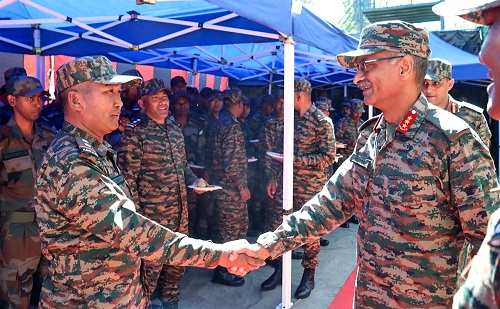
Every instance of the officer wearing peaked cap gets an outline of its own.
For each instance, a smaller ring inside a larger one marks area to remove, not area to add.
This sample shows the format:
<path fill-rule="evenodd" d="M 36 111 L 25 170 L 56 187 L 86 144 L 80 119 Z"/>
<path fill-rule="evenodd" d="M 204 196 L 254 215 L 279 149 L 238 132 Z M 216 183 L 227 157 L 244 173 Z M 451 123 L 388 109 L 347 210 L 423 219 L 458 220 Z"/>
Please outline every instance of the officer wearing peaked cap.
<path fill-rule="evenodd" d="M 499 193 L 489 191 L 498 186 L 494 164 L 489 152 L 464 121 L 450 113 L 428 103 L 421 91 L 430 53 L 428 31 L 400 20 L 370 24 L 362 30 L 358 50 L 337 55 L 338 62 L 346 68 L 358 69 L 353 82 L 363 91 L 364 103 L 382 110 L 382 114 L 363 123 L 354 151 L 338 169 L 319 193 L 303 206 L 300 212 L 292 213 L 276 231 L 261 235 L 257 241 L 269 255 L 273 258 L 337 227 L 354 213 L 358 212 L 360 224 L 358 232 L 358 266 L 354 308 L 401 308 L 405 307 L 450 308 L 457 277 L 457 258 L 464 241 L 469 241 L 476 252 L 485 235 L 488 215 L 499 203 Z"/>
<path fill-rule="evenodd" d="M 35 186 L 35 201 L 36 217 L 42 242 L 42 253 L 49 261 L 49 275 L 44 278 L 40 304 L 40 308 L 101 308 L 105 307 L 124 308 L 146 308 L 149 304 L 147 286 L 141 270 L 141 262 L 167 263 L 179 266 L 195 266 L 213 268 L 220 264 L 241 275 L 263 264 L 260 260 L 253 259 L 242 253 L 254 254 L 255 248 L 242 241 L 219 245 L 193 239 L 181 233 L 176 233 L 137 213 L 128 184 L 116 164 L 116 154 L 102 137 L 117 128 L 122 103 L 119 96 L 123 85 L 139 78 L 135 76 L 117 75 L 110 61 L 105 56 L 89 56 L 76 59 L 62 65 L 56 72 L 58 78 L 56 86 L 65 110 L 65 123 L 49 148 L 40 166 Z M 229 252 L 235 253 L 230 262 Z"/>

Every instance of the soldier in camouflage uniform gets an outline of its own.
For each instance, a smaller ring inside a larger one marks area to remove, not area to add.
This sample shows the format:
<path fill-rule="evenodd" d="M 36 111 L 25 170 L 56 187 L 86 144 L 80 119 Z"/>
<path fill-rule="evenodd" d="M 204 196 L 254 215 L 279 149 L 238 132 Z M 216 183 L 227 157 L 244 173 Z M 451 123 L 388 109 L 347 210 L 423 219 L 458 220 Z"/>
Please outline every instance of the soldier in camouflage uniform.
<path fill-rule="evenodd" d="M 337 227 L 355 212 L 361 215 L 357 239 L 358 251 L 358 269 L 355 296 L 355 308 L 399 308 L 403 307 L 450 308 L 456 284 L 458 254 L 466 238 L 477 250 L 485 235 L 488 215 L 486 207 L 496 208 L 499 202 L 499 193 L 489 191 L 498 186 L 494 164 L 488 150 L 466 123 L 458 117 L 427 102 L 421 91 L 430 52 L 428 31 L 404 22 L 394 21 L 371 24 L 362 30 L 358 50 L 337 55 L 338 62 L 345 68 L 358 68 L 354 81 L 363 92 L 365 104 L 381 109 L 382 114 L 364 123 L 353 154 L 341 166 L 318 194 L 299 211 L 293 214 L 274 232 L 263 235 L 257 240 L 273 258 Z"/>
<path fill-rule="evenodd" d="M 472 104 L 455 100 L 448 92 L 454 87 L 454 80 L 452 77 L 452 66 L 450 62 L 443 59 L 436 58 L 429 60 L 429 67 L 423 83 L 423 92 L 429 102 L 456 115 L 470 125 L 472 129 L 476 131 L 481 139 L 489 149 L 491 138 L 491 133 L 482 109 Z"/>
<path fill-rule="evenodd" d="M 456 115 L 467 123 L 479 136 L 488 149 L 490 145 L 491 133 L 482 109 L 472 104 L 455 100 L 449 93 L 455 83 L 452 77 L 452 66 L 450 62 L 443 59 L 436 58 L 429 60 L 429 64 L 423 85 L 423 92 L 429 102 Z M 471 256 L 472 246 L 466 242 L 459 257 L 458 275 L 457 288 L 461 286 L 464 280 L 461 274 L 466 264 L 470 262 Z"/>
<path fill-rule="evenodd" d="M 243 113 L 243 97 L 240 89 L 231 89 L 223 92 L 223 100 L 226 111 L 220 115 L 208 142 L 211 147 L 209 159 L 207 166 L 209 170 L 211 182 L 219 185 L 224 189 L 214 192 L 218 209 L 218 242 L 225 242 L 246 237 L 248 226 L 248 213 L 247 202 L 251 196 L 248 186 L 248 165 L 243 134 L 237 118 Z M 222 267 L 217 267 L 214 272 L 212 282 L 224 284 L 230 286 L 239 286 L 244 284 L 244 279 L 230 274 Z"/>
<path fill-rule="evenodd" d="M 267 184 L 270 179 L 279 179 L 282 174 L 282 164 L 276 164 L 276 168 L 272 170 L 273 162 L 274 160 L 265 152 L 272 152 L 277 148 L 279 138 L 283 135 L 284 125 L 284 93 L 281 92 L 275 95 L 275 106 L 276 116 L 268 120 L 265 125 L 264 132 L 259 139 L 259 150 L 263 152 L 261 169 L 264 174 L 264 178 L 260 181 Z M 268 231 L 276 229 L 281 224 L 283 220 L 282 203 L 274 203 L 273 199 L 266 194 L 268 200 L 264 205 L 264 212 L 265 224 L 264 229 Z"/>
<path fill-rule="evenodd" d="M 121 138 L 117 149 L 118 155 L 118 166 L 123 172 L 126 180 L 129 185 L 134 203 L 138 206 L 137 212 L 159 223 L 173 231 L 188 234 L 188 215 L 187 186 L 192 184 L 198 179 L 187 165 L 186 153 L 181 125 L 168 117 L 169 101 L 163 80 L 155 78 L 142 84 L 139 93 L 139 105 L 146 115 L 142 121 L 127 128 Z M 146 270 L 150 291 L 154 291 L 158 282 L 158 288 L 160 299 L 164 305 L 177 303 L 179 299 L 179 283 L 184 273 L 184 267 L 155 263 L 147 263 Z M 177 102 L 184 98 L 176 98 Z"/>
<path fill-rule="evenodd" d="M 500 270 L 500 210 L 496 210 L 490 218 L 486 236 L 477 255 L 473 258 L 468 277 L 464 284 L 454 297 L 453 308 L 500 308 L 500 282 L 499 278 Z M 491 26 L 482 46 L 480 56 L 480 61 L 490 68 L 490 78 L 496 81 L 488 87 L 489 99 L 487 107 L 489 115 L 496 120 L 500 119 L 500 90 L 498 81 L 500 77 L 500 70 L 498 58 L 498 51 L 500 47 L 500 4 L 499 0 L 483 0 L 466 2 L 447 1 L 434 6 L 433 11 L 439 15 L 458 15 L 467 20 L 483 25 Z"/>
<path fill-rule="evenodd" d="M 58 78 L 56 86 L 65 110 L 65 123 L 48 149 L 39 169 L 35 185 L 35 201 L 36 217 L 39 227 L 43 255 L 49 259 L 49 274 L 44 279 L 40 308 L 144 308 L 150 303 L 141 266 L 141 261 L 163 263 L 181 266 L 215 267 L 220 264 L 239 276 L 263 263 L 247 256 L 256 254 L 244 241 L 221 245 L 193 239 L 164 227 L 136 212 L 136 206 L 131 198 L 129 187 L 116 164 L 116 154 L 107 142 L 103 141 L 103 136 L 117 128 L 122 103 L 120 99 L 121 84 L 132 81 L 138 77 L 117 75 L 110 61 L 104 56 L 81 57 L 63 65 L 55 72 Z M 173 184 L 164 183 L 166 187 Z"/>
<path fill-rule="evenodd" d="M 173 95 L 171 104 L 175 120 L 180 127 L 183 135 L 187 162 L 201 167 L 205 165 L 203 158 L 203 150 L 200 141 L 203 131 L 201 125 L 193 119 L 190 113 L 190 100 L 191 100 L 186 92 L 180 91 Z M 198 194 L 193 190 L 188 190 L 187 194 L 189 227 L 189 235 L 199 235 L 195 229 L 199 220 L 196 216 L 196 207 Z M 202 178 L 206 178 L 204 169 L 190 167 L 191 169 L 196 176 Z"/>
<path fill-rule="evenodd" d="M 35 218 L 35 210 L 33 204 L 33 195 L 36 172 L 48 147 L 54 138 L 55 132 L 49 127 L 41 125 L 37 122 L 42 110 L 43 97 L 50 94 L 43 89 L 39 80 L 35 78 L 26 76 L 17 76 L 10 79 L 6 84 L 5 89 L 8 96 L 8 102 L 13 108 L 14 114 L 5 126 L 0 126 L 0 274 L 0 308 L 28 308 L 32 291 L 34 275 L 41 258 L 41 244 Z"/>
<path fill-rule="evenodd" d="M 330 111 L 332 111 L 335 109 L 332 109 L 332 101 L 328 98 L 324 96 L 321 96 L 317 98 L 317 99 L 314 103 L 317 108 L 324 114 L 329 117 L 330 115 Z"/>
<path fill-rule="evenodd" d="M 337 142 L 345 144 L 345 148 L 338 148 L 336 153 L 341 155 L 337 162 L 339 166 L 347 159 L 354 150 L 357 139 L 359 135 L 359 128 L 363 122 L 361 119 L 362 114 L 364 113 L 364 104 L 362 100 L 358 99 L 351 99 L 348 101 L 350 104 L 350 114 L 335 123 L 335 135 Z"/>
<path fill-rule="evenodd" d="M 314 106 L 311 101 L 311 84 L 305 79 L 296 79 L 294 97 L 295 120 L 294 137 L 293 209 L 296 211 L 319 191 L 328 178 L 327 172 L 328 168 L 335 160 L 335 139 L 332 121 Z M 302 262 L 304 269 L 302 279 L 295 293 L 295 298 L 307 298 L 314 287 L 314 280 L 315 270 L 318 266 L 318 257 L 320 249 L 320 241 L 319 237 L 309 241 L 304 247 L 304 252 Z M 275 211 L 283 208 L 282 174 L 281 177 L 269 180 L 268 191 L 274 197 Z M 274 274 L 261 285 L 262 289 L 267 290 L 275 288 L 281 279 L 281 266 L 279 262 Z M 277 143 L 274 152 L 283 153 L 283 135 L 281 135 Z M 278 170 L 282 169 L 280 161 L 275 163 L 273 169 Z M 273 176 L 279 175 L 278 171 L 273 171 Z"/>

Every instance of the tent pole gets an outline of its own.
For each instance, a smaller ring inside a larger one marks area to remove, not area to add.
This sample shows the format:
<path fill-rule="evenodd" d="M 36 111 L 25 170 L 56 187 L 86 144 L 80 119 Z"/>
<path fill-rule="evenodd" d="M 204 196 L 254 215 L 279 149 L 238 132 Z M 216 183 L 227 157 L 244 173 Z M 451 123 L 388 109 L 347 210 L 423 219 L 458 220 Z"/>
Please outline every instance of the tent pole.
<path fill-rule="evenodd" d="M 197 58 L 193 58 L 192 61 L 192 68 L 191 85 L 189 86 L 194 87 L 196 87 L 196 83 L 197 73 L 197 64 L 198 60 Z"/>
<path fill-rule="evenodd" d="M 35 76 L 41 83 L 45 90 L 45 75 L 43 71 L 42 62 L 44 60 L 40 54 L 41 54 L 40 41 L 40 25 L 38 24 L 33 24 L 32 26 L 33 32 L 33 36 L 34 46 L 33 51 L 35 55 Z"/>
<path fill-rule="evenodd" d="M 294 53 L 295 46 L 292 37 L 288 37 L 285 42 L 284 47 L 284 98 L 285 102 L 284 111 L 284 141 L 283 182 L 283 202 L 284 220 L 287 218 L 293 207 L 293 161 L 294 147 L 293 143 L 294 139 Z M 275 308 L 287 309 L 292 306 L 291 297 L 291 253 L 290 251 L 283 254 L 282 301 L 282 305 Z"/>

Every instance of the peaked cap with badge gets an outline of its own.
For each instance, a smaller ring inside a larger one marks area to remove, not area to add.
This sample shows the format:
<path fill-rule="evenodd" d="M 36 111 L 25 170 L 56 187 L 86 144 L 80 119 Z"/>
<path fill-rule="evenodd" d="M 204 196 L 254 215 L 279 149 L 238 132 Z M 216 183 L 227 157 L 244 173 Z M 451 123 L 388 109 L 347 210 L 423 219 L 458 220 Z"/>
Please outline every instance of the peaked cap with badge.
<path fill-rule="evenodd" d="M 427 73 L 425 77 L 425 79 L 431 80 L 435 82 L 439 82 L 445 78 L 453 79 L 452 78 L 452 66 L 450 62 L 446 60 L 437 58 L 434 58 L 429 60 L 428 68 Z"/>

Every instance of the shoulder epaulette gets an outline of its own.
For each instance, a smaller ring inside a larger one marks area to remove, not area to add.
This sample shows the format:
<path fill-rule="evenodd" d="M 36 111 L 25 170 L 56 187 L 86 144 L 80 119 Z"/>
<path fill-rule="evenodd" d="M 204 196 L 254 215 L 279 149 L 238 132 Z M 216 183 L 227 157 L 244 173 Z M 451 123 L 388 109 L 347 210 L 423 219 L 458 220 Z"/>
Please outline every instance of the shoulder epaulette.
<path fill-rule="evenodd" d="M 473 104 L 467 102 L 459 101 L 458 104 L 462 107 L 464 107 L 468 109 L 472 110 L 481 114 L 483 114 L 483 109 Z"/>
<path fill-rule="evenodd" d="M 459 135 L 462 132 L 470 129 L 469 125 L 464 121 L 458 117 L 449 112 L 442 109 L 429 104 L 428 108 L 429 108 L 428 112 L 425 114 L 424 118 L 442 131 L 448 138 L 453 139 Z"/>
<path fill-rule="evenodd" d="M 367 127 L 373 124 L 374 125 L 378 120 L 381 116 L 380 114 L 369 119 L 362 123 L 363 124 L 359 127 L 359 131 L 360 131 L 364 130 Z M 343 117 L 342 119 L 344 119 Z"/>
<path fill-rule="evenodd" d="M 41 129 L 46 131 L 50 131 L 49 132 L 54 134 L 58 132 L 57 131 L 54 127 L 51 127 L 45 124 L 41 123 L 39 123 Z"/>
<path fill-rule="evenodd" d="M 143 122 L 143 119 L 135 119 L 135 120 L 128 123 L 127 126 L 127 127 L 131 128 L 135 128 L 136 127 L 141 123 Z"/>
<path fill-rule="evenodd" d="M 327 116 L 322 112 L 318 109 L 317 108 L 312 112 L 314 113 L 312 113 L 317 120 L 320 121 L 326 120 Z"/>
<path fill-rule="evenodd" d="M 98 157 L 98 155 L 97 153 L 92 146 L 88 141 L 80 137 L 75 137 L 75 139 L 80 150 L 80 153 L 83 154 L 89 154 L 93 156 Z"/>

